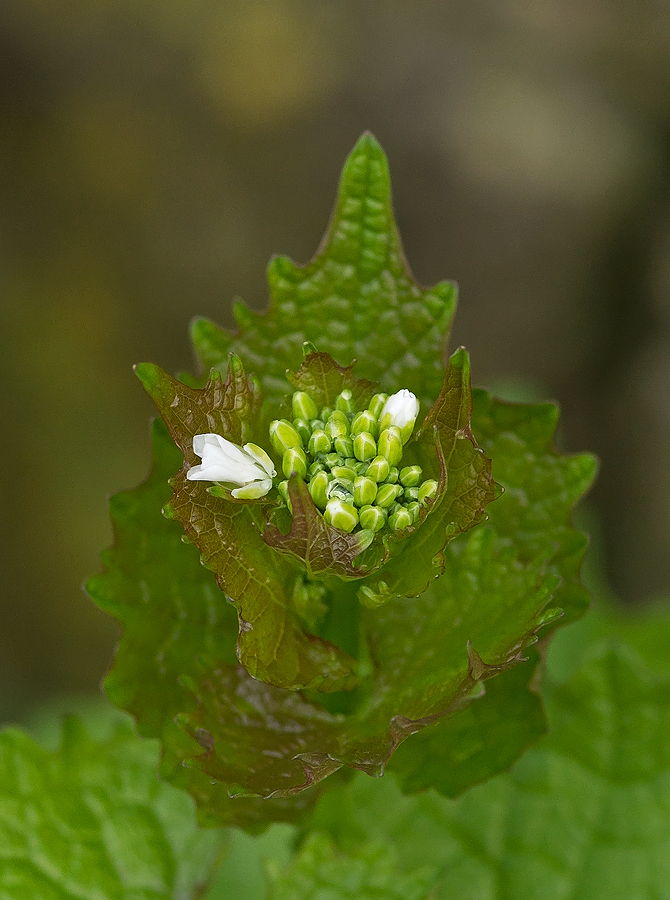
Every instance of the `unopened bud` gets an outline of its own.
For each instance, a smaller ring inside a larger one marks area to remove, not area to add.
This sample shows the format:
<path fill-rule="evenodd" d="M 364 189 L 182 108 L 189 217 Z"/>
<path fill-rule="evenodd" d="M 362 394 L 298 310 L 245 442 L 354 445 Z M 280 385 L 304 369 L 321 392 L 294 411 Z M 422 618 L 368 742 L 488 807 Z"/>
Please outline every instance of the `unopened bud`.
<path fill-rule="evenodd" d="M 311 435 L 308 442 L 308 451 L 313 456 L 320 454 L 326 454 L 330 452 L 332 448 L 332 443 L 331 439 L 324 430 L 317 429 L 312 431 Z"/>
<path fill-rule="evenodd" d="M 417 487 L 405 487 L 403 493 L 403 498 L 409 501 L 414 501 L 418 500 L 419 488 Z"/>
<path fill-rule="evenodd" d="M 397 484 L 399 480 L 399 469 L 395 466 L 390 466 L 388 475 L 386 481 L 391 484 Z"/>
<path fill-rule="evenodd" d="M 389 516 L 388 523 L 389 527 L 394 531 L 398 531 L 403 530 L 409 527 L 413 524 L 410 512 L 405 507 L 401 507 Z"/>
<path fill-rule="evenodd" d="M 324 513 L 325 520 L 331 525 L 347 533 L 351 533 L 359 522 L 359 516 L 355 507 L 351 504 L 336 498 L 328 500 Z"/>
<path fill-rule="evenodd" d="M 378 453 L 377 445 L 372 435 L 368 432 L 361 432 L 354 437 L 353 446 L 353 452 L 355 457 L 361 461 L 367 461 L 373 459 Z"/>
<path fill-rule="evenodd" d="M 388 460 L 382 456 L 376 456 L 369 464 L 365 474 L 376 482 L 379 483 L 385 482 L 388 476 L 390 468 Z"/>
<path fill-rule="evenodd" d="M 272 421 L 269 428 L 270 439 L 274 449 L 281 457 L 289 449 L 295 447 L 302 448 L 303 446 L 301 437 L 291 423 L 284 419 Z"/>
<path fill-rule="evenodd" d="M 359 516 L 361 527 L 374 532 L 378 532 L 387 523 L 387 514 L 386 510 L 380 507 L 368 505 L 360 509 Z"/>
<path fill-rule="evenodd" d="M 277 486 L 278 491 L 285 504 L 288 506 L 290 511 L 292 512 L 292 506 L 290 500 L 288 488 L 288 482 L 289 481 L 285 480 L 280 482 Z"/>
<path fill-rule="evenodd" d="M 308 475 L 310 478 L 319 473 L 320 472 L 326 472 L 326 467 L 318 460 L 314 460 L 308 468 Z"/>
<path fill-rule="evenodd" d="M 412 520 L 412 524 L 416 524 L 418 522 L 421 508 L 420 504 L 416 501 L 411 501 L 405 505 L 405 509 L 410 513 Z"/>
<path fill-rule="evenodd" d="M 362 432 L 368 432 L 375 438 L 378 433 L 378 423 L 376 418 L 369 410 L 365 410 L 355 415 L 351 425 L 351 434 L 355 435 Z"/>
<path fill-rule="evenodd" d="M 308 420 L 316 418 L 318 410 L 316 405 L 312 398 L 305 392 L 301 391 L 296 391 L 292 397 L 292 408 L 294 417 Z"/>
<path fill-rule="evenodd" d="M 365 476 L 357 476 L 354 481 L 354 504 L 359 508 L 367 505 L 371 505 L 374 501 L 377 493 L 377 485 L 375 481 Z"/>
<path fill-rule="evenodd" d="M 348 503 L 353 503 L 353 481 L 347 478 L 333 477 L 330 482 L 327 489 L 327 495 L 328 499 L 334 498 L 342 500 Z"/>
<path fill-rule="evenodd" d="M 353 482 L 356 477 L 356 473 L 354 469 L 348 467 L 343 465 L 338 466 L 334 466 L 331 470 L 333 476 L 337 478 L 344 479 Z"/>
<path fill-rule="evenodd" d="M 344 413 L 352 413 L 355 411 L 352 397 L 352 392 L 348 389 L 344 389 L 336 399 L 336 409 L 341 411 Z"/>
<path fill-rule="evenodd" d="M 402 458 L 403 449 L 403 445 L 400 434 L 400 430 L 394 426 L 391 426 L 381 431 L 378 443 L 378 452 L 388 460 L 390 466 L 396 466 Z"/>
<path fill-rule="evenodd" d="M 422 477 L 422 471 L 421 467 L 417 465 L 403 467 L 399 473 L 399 481 L 405 488 L 414 487 L 419 485 Z"/>
<path fill-rule="evenodd" d="M 413 430 L 419 410 L 419 401 L 411 391 L 404 389 L 389 397 L 382 410 L 379 419 L 380 432 L 391 426 L 398 427 L 403 444 L 407 442 Z"/>
<path fill-rule="evenodd" d="M 309 422 L 305 419 L 299 418 L 294 418 L 293 422 L 293 426 L 300 435 L 304 447 L 307 446 L 312 432 Z"/>
<path fill-rule="evenodd" d="M 323 511 L 326 507 L 328 500 L 327 490 L 331 480 L 330 476 L 325 472 L 319 472 L 311 478 L 308 487 L 309 492 L 316 506 Z"/>
<path fill-rule="evenodd" d="M 385 508 L 390 508 L 402 490 L 398 485 L 388 484 L 383 484 L 378 489 L 375 500 L 375 505 Z"/>
<path fill-rule="evenodd" d="M 325 455 L 322 459 L 323 464 L 327 466 L 330 470 L 334 467 L 342 464 L 342 457 L 336 453 L 332 452 Z"/>
<path fill-rule="evenodd" d="M 335 451 L 344 457 L 350 457 L 354 454 L 353 443 L 350 437 L 336 437 L 333 443 Z"/>
<path fill-rule="evenodd" d="M 435 480 L 430 479 L 423 482 L 420 486 L 417 499 L 420 504 L 424 504 L 426 500 L 431 500 L 435 498 L 437 494 L 438 485 Z"/>
<path fill-rule="evenodd" d="M 300 448 L 295 447 L 289 449 L 284 453 L 282 461 L 282 469 L 284 474 L 288 479 L 292 474 L 296 474 L 304 480 L 307 476 L 307 462 L 305 452 Z"/>
<path fill-rule="evenodd" d="M 349 434 L 349 423 L 343 412 L 335 410 L 329 417 L 326 423 L 325 430 L 332 440 L 339 437 L 347 437 Z"/>
<path fill-rule="evenodd" d="M 388 399 L 388 395 L 384 393 L 380 393 L 373 396 L 368 405 L 369 412 L 377 419 L 378 419 Z"/>

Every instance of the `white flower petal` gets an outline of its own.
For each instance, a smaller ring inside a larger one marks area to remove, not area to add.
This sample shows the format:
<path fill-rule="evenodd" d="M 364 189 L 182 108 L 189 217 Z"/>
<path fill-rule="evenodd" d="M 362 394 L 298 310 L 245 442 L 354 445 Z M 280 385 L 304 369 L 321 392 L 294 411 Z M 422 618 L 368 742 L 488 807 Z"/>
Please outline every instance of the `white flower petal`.
<path fill-rule="evenodd" d="M 186 476 L 190 480 L 201 480 L 232 483 L 241 486 L 236 490 L 245 491 L 249 486 L 250 494 L 239 493 L 240 498 L 252 498 L 265 495 L 272 486 L 271 476 L 276 474 L 271 460 L 263 450 L 255 445 L 247 445 L 250 451 L 242 448 L 217 433 L 195 435 L 193 439 L 193 451 L 202 458 L 202 463 L 189 469 Z"/>

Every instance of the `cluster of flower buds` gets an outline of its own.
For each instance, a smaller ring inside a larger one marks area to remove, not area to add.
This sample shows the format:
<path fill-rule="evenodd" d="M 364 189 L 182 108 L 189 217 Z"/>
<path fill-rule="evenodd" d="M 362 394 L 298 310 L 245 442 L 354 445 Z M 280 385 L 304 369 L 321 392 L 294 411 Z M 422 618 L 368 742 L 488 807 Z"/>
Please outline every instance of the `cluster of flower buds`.
<path fill-rule="evenodd" d="M 402 466 L 403 449 L 410 437 L 418 414 L 419 404 L 414 394 L 404 389 L 390 397 L 381 393 L 373 396 L 366 410 L 357 411 L 350 391 L 346 389 L 337 396 L 334 407 L 319 408 L 307 392 L 297 391 L 292 396 L 292 419 L 274 420 L 270 426 L 270 438 L 273 448 L 282 459 L 282 468 L 285 479 L 278 484 L 280 494 L 289 507 L 288 478 L 294 473 L 307 482 L 310 495 L 328 523 L 349 534 L 357 527 L 375 533 L 387 525 L 394 532 L 406 529 L 418 520 L 421 506 L 437 494 L 437 482 L 431 479 L 424 480 L 421 468 L 416 465 Z"/>

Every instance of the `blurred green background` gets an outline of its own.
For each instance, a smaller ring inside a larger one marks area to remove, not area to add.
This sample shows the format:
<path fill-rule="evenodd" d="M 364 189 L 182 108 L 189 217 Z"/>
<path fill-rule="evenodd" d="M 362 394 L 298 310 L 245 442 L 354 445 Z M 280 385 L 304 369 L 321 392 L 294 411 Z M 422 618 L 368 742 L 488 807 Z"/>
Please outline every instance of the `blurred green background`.
<path fill-rule="evenodd" d="M 133 363 L 150 359 L 173 371 L 192 367 L 186 327 L 196 313 L 231 325 L 230 302 L 238 294 L 258 310 L 268 302 L 264 271 L 272 253 L 286 253 L 303 264 L 312 256 L 326 226 L 342 162 L 362 130 L 372 129 L 390 158 L 397 215 L 411 267 L 422 284 L 448 277 L 460 284 L 461 302 L 451 342 L 471 350 L 477 385 L 529 386 L 535 396 L 557 399 L 563 408 L 561 442 L 566 450 L 594 449 L 602 458 L 602 472 L 591 499 L 602 526 L 609 582 L 629 604 L 669 592 L 670 530 L 670 11 L 665 0 L 469 0 L 372 3 L 348 0 L 4 0 L 0 7 L 0 266 L 3 486 L 0 657 L 0 718 L 25 719 L 33 705 L 55 695 L 96 693 L 118 637 L 115 623 L 96 609 L 80 589 L 86 577 L 99 569 L 98 552 L 112 540 L 105 497 L 144 478 L 149 462 L 148 420 L 153 408 L 130 370 Z"/>

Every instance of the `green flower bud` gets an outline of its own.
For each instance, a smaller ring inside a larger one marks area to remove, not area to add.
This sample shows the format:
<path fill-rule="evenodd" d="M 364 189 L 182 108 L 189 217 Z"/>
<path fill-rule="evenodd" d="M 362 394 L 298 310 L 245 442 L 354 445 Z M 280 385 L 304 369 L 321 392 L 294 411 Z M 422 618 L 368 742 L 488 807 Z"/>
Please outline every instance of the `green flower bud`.
<path fill-rule="evenodd" d="M 357 473 L 352 469 L 346 466 L 341 465 L 339 466 L 334 466 L 331 470 L 333 476 L 337 478 L 344 479 L 353 482 L 356 477 Z"/>
<path fill-rule="evenodd" d="M 403 492 L 403 499 L 410 501 L 414 501 L 418 500 L 419 488 L 417 487 L 406 487 Z"/>
<path fill-rule="evenodd" d="M 311 478 L 308 487 L 309 492 L 316 506 L 323 511 L 326 507 L 328 500 L 327 491 L 331 481 L 331 477 L 325 472 L 319 472 Z"/>
<path fill-rule="evenodd" d="M 304 446 L 308 444 L 312 431 L 308 421 L 306 419 L 298 418 L 293 419 L 293 426 L 300 435 Z"/>
<path fill-rule="evenodd" d="M 386 481 L 391 484 L 397 484 L 399 480 L 399 472 L 396 466 L 390 466 L 389 473 L 387 477 Z"/>
<path fill-rule="evenodd" d="M 319 417 L 325 424 L 333 411 L 332 407 L 324 406 L 319 414 Z"/>
<path fill-rule="evenodd" d="M 412 517 L 410 512 L 404 507 L 401 507 L 389 516 L 388 523 L 389 527 L 394 531 L 399 531 L 408 528 L 412 524 Z"/>
<path fill-rule="evenodd" d="M 307 460 L 304 451 L 298 447 L 292 447 L 285 451 L 282 461 L 282 468 L 284 475 L 288 478 L 294 473 L 304 480 L 307 476 Z"/>
<path fill-rule="evenodd" d="M 336 453 L 332 452 L 325 455 L 322 459 L 322 463 L 330 469 L 336 466 L 341 465 L 343 461 L 341 456 Z"/>
<path fill-rule="evenodd" d="M 389 474 L 390 468 L 388 460 L 382 456 L 376 456 L 369 464 L 365 474 L 378 483 L 385 482 Z"/>
<path fill-rule="evenodd" d="M 385 508 L 391 507 L 402 490 L 400 486 L 392 484 L 383 484 L 378 489 L 375 501 L 375 505 Z"/>
<path fill-rule="evenodd" d="M 353 447 L 353 443 L 350 437 L 336 437 L 333 443 L 335 451 L 344 457 L 350 457 L 354 454 Z"/>
<path fill-rule="evenodd" d="M 324 430 L 317 429 L 312 431 L 311 435 L 308 442 L 308 451 L 312 456 L 316 456 L 319 454 L 326 454 L 330 452 L 332 448 L 332 442 L 330 438 Z"/>
<path fill-rule="evenodd" d="M 403 467 L 399 473 L 399 480 L 403 487 L 414 487 L 420 484 L 422 476 L 422 470 L 420 466 L 416 465 Z"/>
<path fill-rule="evenodd" d="M 394 426 L 390 426 L 381 432 L 378 443 L 378 453 L 388 459 L 390 466 L 396 466 L 400 461 L 402 457 L 403 447 L 399 429 Z"/>
<path fill-rule="evenodd" d="M 327 470 L 321 461 L 317 459 L 308 467 L 307 473 L 310 478 L 319 473 L 320 472 L 326 472 Z"/>
<path fill-rule="evenodd" d="M 325 420 L 318 418 L 313 418 L 309 422 L 312 432 L 316 430 L 325 430 Z"/>
<path fill-rule="evenodd" d="M 289 495 L 288 486 L 288 481 L 284 480 L 277 485 L 278 490 L 280 495 L 284 502 L 292 513 L 292 506 Z"/>
<path fill-rule="evenodd" d="M 376 532 L 383 528 L 387 521 L 387 511 L 381 507 L 368 505 L 360 509 L 359 516 L 360 523 L 362 528 Z"/>
<path fill-rule="evenodd" d="M 362 432 L 368 432 L 376 439 L 378 432 L 378 425 L 376 417 L 368 410 L 366 410 L 356 414 L 351 424 L 351 434 L 355 435 Z"/>
<path fill-rule="evenodd" d="M 405 508 L 410 514 L 412 518 L 412 524 L 416 524 L 418 522 L 421 508 L 420 504 L 416 501 L 412 501 L 406 504 Z"/>
<path fill-rule="evenodd" d="M 358 524 L 359 520 L 359 516 L 355 507 L 351 504 L 337 498 L 329 499 L 325 509 L 324 516 L 327 523 L 347 533 L 351 533 Z"/>
<path fill-rule="evenodd" d="M 365 476 L 357 476 L 354 481 L 354 503 L 358 508 L 374 503 L 377 492 L 377 485 L 375 481 Z"/>
<path fill-rule="evenodd" d="M 354 456 L 361 461 L 367 461 L 373 459 L 377 454 L 377 445 L 372 435 L 368 432 L 360 432 L 354 437 L 353 446 Z"/>
<path fill-rule="evenodd" d="M 420 504 L 424 504 L 426 500 L 431 500 L 435 498 L 437 493 L 438 485 L 435 480 L 430 479 L 423 482 L 420 487 L 417 500 Z"/>
<path fill-rule="evenodd" d="M 282 457 L 286 450 L 294 447 L 303 448 L 302 440 L 299 434 L 290 422 L 284 419 L 272 421 L 269 428 L 270 439 L 273 447 L 278 454 Z"/>
<path fill-rule="evenodd" d="M 338 396 L 336 399 L 336 409 L 341 411 L 344 413 L 351 413 L 355 412 L 352 396 L 352 392 L 348 389 L 344 389 Z"/>
<path fill-rule="evenodd" d="M 343 500 L 348 503 L 353 503 L 353 480 L 345 478 L 333 477 L 330 482 L 326 491 L 328 499 L 334 498 Z"/>
<path fill-rule="evenodd" d="M 296 391 L 292 397 L 292 409 L 294 417 L 308 420 L 316 418 L 318 410 L 316 404 L 306 392 L 300 391 Z"/>
<path fill-rule="evenodd" d="M 388 399 L 388 394 L 380 393 L 373 396 L 368 405 L 369 412 L 377 419 L 378 419 Z"/>
<path fill-rule="evenodd" d="M 347 437 L 349 434 L 349 423 L 343 412 L 336 410 L 329 417 L 326 423 L 325 430 L 329 437 L 333 440 L 339 437 Z"/>

